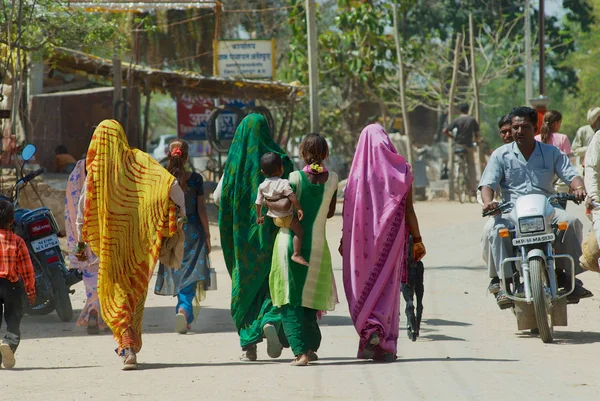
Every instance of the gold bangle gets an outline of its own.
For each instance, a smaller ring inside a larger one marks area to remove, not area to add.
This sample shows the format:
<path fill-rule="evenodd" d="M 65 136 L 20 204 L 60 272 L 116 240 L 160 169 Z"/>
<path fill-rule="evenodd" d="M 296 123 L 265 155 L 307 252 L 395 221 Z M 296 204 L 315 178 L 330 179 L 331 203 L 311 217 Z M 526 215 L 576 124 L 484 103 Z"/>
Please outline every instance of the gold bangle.
<path fill-rule="evenodd" d="M 579 186 L 574 189 L 576 192 L 576 190 L 585 189 L 585 186 Z"/>

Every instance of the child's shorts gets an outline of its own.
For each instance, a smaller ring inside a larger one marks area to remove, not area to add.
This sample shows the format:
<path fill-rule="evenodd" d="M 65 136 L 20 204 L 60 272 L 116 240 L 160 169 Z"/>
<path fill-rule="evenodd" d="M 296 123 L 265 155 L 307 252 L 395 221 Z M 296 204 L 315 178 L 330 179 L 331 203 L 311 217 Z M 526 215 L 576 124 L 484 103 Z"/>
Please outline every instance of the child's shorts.
<path fill-rule="evenodd" d="M 283 228 L 287 228 L 289 229 L 292 223 L 294 216 L 295 215 L 288 215 L 290 216 L 279 217 L 277 218 L 273 218 L 274 224 L 278 227 Z"/>

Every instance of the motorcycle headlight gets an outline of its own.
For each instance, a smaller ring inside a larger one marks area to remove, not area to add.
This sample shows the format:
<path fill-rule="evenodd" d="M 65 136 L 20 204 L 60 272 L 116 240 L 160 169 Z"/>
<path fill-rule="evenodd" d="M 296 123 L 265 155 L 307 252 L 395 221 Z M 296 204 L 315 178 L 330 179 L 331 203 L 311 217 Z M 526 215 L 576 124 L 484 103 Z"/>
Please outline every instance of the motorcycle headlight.
<path fill-rule="evenodd" d="M 530 233 L 535 232 L 544 231 L 545 227 L 544 226 L 544 220 L 542 216 L 538 216 L 534 217 L 520 218 L 519 223 L 520 233 Z"/>

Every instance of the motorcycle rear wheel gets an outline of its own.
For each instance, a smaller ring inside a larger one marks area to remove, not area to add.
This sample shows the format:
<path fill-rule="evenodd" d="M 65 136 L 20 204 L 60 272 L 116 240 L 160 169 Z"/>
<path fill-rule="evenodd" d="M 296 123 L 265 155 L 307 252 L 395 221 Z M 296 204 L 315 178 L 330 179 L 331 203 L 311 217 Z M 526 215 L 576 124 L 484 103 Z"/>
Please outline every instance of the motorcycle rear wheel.
<path fill-rule="evenodd" d="M 548 287 L 548 280 L 544 260 L 540 257 L 534 257 L 529 260 L 530 279 L 535 313 L 540 337 L 544 343 L 551 343 L 553 340 L 553 326 L 551 317 L 546 298 L 546 293 L 545 288 Z"/>
<path fill-rule="evenodd" d="M 72 302 L 71 304 L 69 289 L 66 283 L 65 277 L 63 276 L 62 272 L 58 270 L 54 272 L 53 280 L 54 292 L 54 306 L 57 313 L 60 319 L 64 322 L 70 322 L 73 317 L 73 313 Z"/>

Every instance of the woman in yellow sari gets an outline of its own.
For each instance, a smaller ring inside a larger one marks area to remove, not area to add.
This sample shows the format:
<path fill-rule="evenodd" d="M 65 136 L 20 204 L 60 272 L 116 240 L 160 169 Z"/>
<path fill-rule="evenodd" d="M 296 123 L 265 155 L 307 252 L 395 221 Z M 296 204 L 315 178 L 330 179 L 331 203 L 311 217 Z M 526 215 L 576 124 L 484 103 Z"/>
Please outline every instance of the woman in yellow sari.
<path fill-rule="evenodd" d="M 137 354 L 142 346 L 142 321 L 145 301 L 149 284 L 160 250 L 163 238 L 172 236 L 177 230 L 176 204 L 180 206 L 180 215 L 185 213 L 184 194 L 172 175 L 146 153 L 129 147 L 123 128 L 116 120 L 105 120 L 98 125 L 91 140 L 86 159 L 87 178 L 79 206 L 82 213 L 77 225 L 80 235 L 77 251 L 78 257 L 83 257 L 86 243 L 100 259 L 97 289 L 102 317 L 113 333 L 118 345 L 116 352 L 122 357 L 125 371 L 137 369 Z"/>

